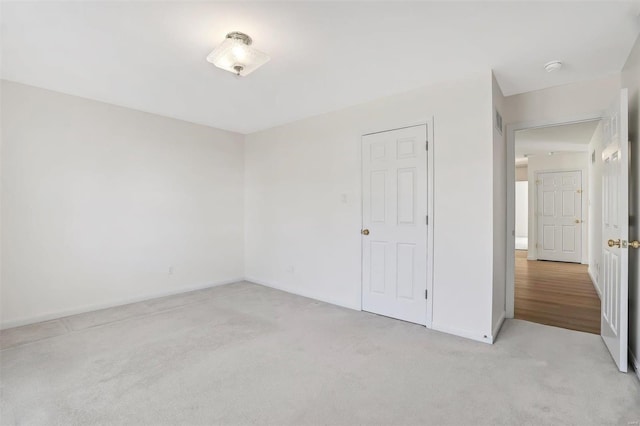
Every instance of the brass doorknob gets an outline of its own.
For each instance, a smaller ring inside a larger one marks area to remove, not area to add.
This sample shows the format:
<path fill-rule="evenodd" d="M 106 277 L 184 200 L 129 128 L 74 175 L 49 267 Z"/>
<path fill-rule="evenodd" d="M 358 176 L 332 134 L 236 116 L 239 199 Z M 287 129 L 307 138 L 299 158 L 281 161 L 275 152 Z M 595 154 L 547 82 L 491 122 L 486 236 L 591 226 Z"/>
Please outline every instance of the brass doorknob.
<path fill-rule="evenodd" d="M 629 242 L 629 247 L 636 249 L 639 249 L 640 247 L 640 241 L 636 240 Z"/>
<path fill-rule="evenodd" d="M 364 235 L 369 235 L 370 231 L 367 229 L 363 229 L 362 231 L 361 229 L 361 234 Z"/>
<path fill-rule="evenodd" d="M 581 223 L 581 220 L 577 219 L 575 221 L 576 225 L 577 224 Z"/>
<path fill-rule="evenodd" d="M 619 238 L 618 240 L 609 239 L 608 242 L 608 246 L 611 247 L 615 247 L 613 246 L 620 247 L 621 243 Z"/>

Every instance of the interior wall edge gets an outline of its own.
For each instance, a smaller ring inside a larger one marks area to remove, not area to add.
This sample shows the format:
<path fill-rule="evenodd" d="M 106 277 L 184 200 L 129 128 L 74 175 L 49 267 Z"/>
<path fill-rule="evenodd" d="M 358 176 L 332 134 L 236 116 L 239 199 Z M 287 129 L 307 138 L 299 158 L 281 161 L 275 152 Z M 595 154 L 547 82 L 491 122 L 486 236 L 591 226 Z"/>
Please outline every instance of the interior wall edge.
<path fill-rule="evenodd" d="M 506 308 L 501 314 L 498 319 L 492 331 L 492 333 L 490 337 L 491 339 L 490 343 L 492 344 L 496 341 L 498 336 L 505 321 L 506 317 Z"/>
<path fill-rule="evenodd" d="M 492 339 L 496 337 L 506 314 L 507 272 L 507 231 L 504 225 L 507 221 L 507 198 L 507 148 L 504 125 L 504 120 L 497 116 L 503 117 L 505 99 L 504 95 L 492 69 L 490 74 L 491 84 L 491 104 L 490 115 L 493 158 L 492 171 L 493 169 L 492 202 L 493 218 L 492 224 L 493 240 L 492 255 L 493 279 L 491 299 L 491 319 L 488 329 L 492 331 Z"/>
<path fill-rule="evenodd" d="M 476 332 L 472 331 L 444 325 L 434 322 L 431 329 L 435 331 L 441 332 L 454 335 L 476 341 L 489 344 L 493 344 L 493 340 L 492 336 L 488 335 L 480 334 Z"/>
<path fill-rule="evenodd" d="M 588 274 L 597 293 L 599 298 L 602 299 L 602 296 L 601 291 L 598 286 L 597 283 L 597 281 L 593 273 L 590 264 L 587 270 Z"/>
<path fill-rule="evenodd" d="M 640 364 L 634 354 L 630 347 L 629 350 L 629 359 L 636 376 L 637 376 L 638 380 L 640 380 Z"/>

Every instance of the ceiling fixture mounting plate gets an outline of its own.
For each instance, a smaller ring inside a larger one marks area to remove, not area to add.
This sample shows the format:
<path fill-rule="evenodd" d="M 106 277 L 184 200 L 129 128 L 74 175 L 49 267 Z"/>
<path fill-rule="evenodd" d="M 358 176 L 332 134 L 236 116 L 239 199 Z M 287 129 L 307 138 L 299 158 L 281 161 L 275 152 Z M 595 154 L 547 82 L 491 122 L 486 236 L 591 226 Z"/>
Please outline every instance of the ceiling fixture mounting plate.
<path fill-rule="evenodd" d="M 563 65 L 561 61 L 555 60 L 556 61 L 551 61 L 547 63 L 544 65 L 544 69 L 548 72 L 553 72 L 559 70 L 562 66 Z"/>

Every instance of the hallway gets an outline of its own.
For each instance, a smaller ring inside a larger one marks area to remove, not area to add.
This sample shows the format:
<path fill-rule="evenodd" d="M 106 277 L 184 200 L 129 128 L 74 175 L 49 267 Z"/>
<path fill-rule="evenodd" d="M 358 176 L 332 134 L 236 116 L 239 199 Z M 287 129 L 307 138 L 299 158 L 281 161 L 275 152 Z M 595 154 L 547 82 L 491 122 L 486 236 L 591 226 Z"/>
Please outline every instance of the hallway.
<path fill-rule="evenodd" d="M 527 251 L 516 250 L 515 263 L 515 318 L 552 326 L 597 334 L 600 334 L 600 300 L 588 274 L 586 265 L 559 262 L 537 261 L 527 261 Z"/>

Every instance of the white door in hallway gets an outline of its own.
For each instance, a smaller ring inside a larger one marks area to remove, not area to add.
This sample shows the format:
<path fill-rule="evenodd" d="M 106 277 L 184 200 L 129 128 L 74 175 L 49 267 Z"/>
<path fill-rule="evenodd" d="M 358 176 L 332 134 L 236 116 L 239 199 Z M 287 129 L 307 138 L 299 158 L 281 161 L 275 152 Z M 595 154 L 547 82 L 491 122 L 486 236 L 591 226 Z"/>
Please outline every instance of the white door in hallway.
<path fill-rule="evenodd" d="M 565 172 L 539 172 L 536 177 L 537 199 L 537 256 L 538 260 L 544 260 L 581 263 L 582 257 L 582 177 L 580 171 L 567 171 Z"/>
<path fill-rule="evenodd" d="M 628 310 L 628 171 L 629 158 L 628 135 L 628 100 L 627 89 L 622 89 L 618 98 L 609 111 L 609 117 L 605 121 L 603 132 L 604 146 L 602 156 L 604 166 L 602 187 L 603 207 L 602 239 L 603 243 L 601 265 L 602 263 L 601 335 L 620 371 L 627 372 Z"/>
<path fill-rule="evenodd" d="M 362 306 L 363 310 L 415 323 L 426 325 L 427 311 L 426 294 L 427 280 L 427 131 L 426 124 L 362 136 L 362 182 L 363 186 L 362 251 Z"/>

